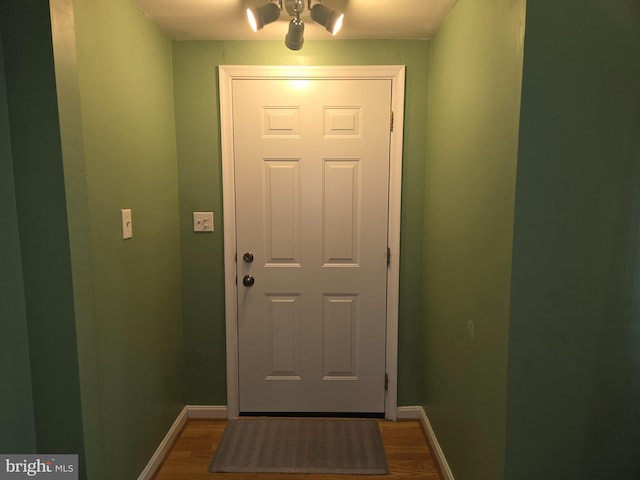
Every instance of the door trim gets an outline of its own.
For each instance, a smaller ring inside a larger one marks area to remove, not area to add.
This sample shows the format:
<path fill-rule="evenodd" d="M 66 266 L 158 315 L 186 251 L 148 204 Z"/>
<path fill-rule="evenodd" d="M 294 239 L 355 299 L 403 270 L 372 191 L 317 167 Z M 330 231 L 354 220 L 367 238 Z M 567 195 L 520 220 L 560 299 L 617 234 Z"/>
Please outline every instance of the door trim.
<path fill-rule="evenodd" d="M 385 418 L 395 421 L 397 413 L 397 378 L 399 277 L 402 163 L 405 69 L 404 65 L 356 66 L 317 66 L 311 67 L 289 66 L 275 66 L 219 65 L 219 82 L 224 234 L 225 304 L 226 341 L 227 400 L 228 418 L 234 418 L 239 415 L 239 405 L 237 303 L 236 263 L 235 184 L 232 97 L 232 84 L 235 79 L 386 79 L 391 81 L 392 92 L 393 130 L 390 135 L 389 209 L 388 232 L 388 245 L 390 249 L 390 262 L 387 272 L 386 353 L 386 370 L 388 377 L 388 388 L 385 399 Z"/>

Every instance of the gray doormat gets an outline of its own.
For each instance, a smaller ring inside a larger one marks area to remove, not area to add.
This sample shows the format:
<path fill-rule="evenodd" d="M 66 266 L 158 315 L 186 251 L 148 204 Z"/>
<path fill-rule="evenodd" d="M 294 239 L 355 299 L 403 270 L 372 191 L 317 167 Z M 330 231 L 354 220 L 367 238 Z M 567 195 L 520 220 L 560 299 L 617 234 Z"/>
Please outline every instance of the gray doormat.
<path fill-rule="evenodd" d="M 209 467 L 209 472 L 248 472 L 354 474 L 385 474 L 389 473 L 383 445 L 377 422 L 372 420 L 289 418 L 254 418 L 248 419 L 229 420 Z"/>

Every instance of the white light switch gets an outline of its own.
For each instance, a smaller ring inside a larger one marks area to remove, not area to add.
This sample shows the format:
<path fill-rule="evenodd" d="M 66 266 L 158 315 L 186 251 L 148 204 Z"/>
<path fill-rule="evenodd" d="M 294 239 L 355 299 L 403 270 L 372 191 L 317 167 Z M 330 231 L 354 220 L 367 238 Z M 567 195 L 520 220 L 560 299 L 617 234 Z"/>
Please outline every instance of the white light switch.
<path fill-rule="evenodd" d="M 213 212 L 193 212 L 193 228 L 194 232 L 214 232 L 214 219 Z"/>
<path fill-rule="evenodd" d="M 122 238 L 127 239 L 132 238 L 132 220 L 131 209 L 121 209 L 122 231 Z"/>

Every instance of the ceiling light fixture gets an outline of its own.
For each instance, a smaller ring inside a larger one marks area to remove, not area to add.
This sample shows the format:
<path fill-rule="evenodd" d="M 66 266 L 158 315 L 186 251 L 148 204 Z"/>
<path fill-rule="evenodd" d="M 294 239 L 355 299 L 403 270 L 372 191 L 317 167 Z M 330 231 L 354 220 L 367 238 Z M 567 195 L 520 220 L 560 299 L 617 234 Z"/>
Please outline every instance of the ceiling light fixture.
<path fill-rule="evenodd" d="M 273 3 L 268 3 L 258 7 L 251 7 L 246 10 L 248 20 L 252 30 L 256 32 L 264 27 L 264 25 L 274 22 L 279 18 L 281 8 L 277 5 Z"/>
<path fill-rule="evenodd" d="M 304 23 L 300 17 L 305 7 L 305 0 L 277 0 L 277 3 L 270 2 L 258 7 L 251 7 L 246 10 L 249 23 L 253 31 L 256 32 L 264 27 L 264 26 L 277 20 L 283 7 L 283 3 L 288 14 L 293 17 L 289 23 L 289 27 L 285 39 L 285 45 L 292 50 L 300 50 L 304 42 Z M 331 9 L 322 4 L 321 0 L 317 0 L 316 5 L 311 6 L 312 0 L 307 0 L 307 6 L 312 20 L 322 26 L 334 36 L 341 29 L 344 17 L 343 13 Z"/>
<path fill-rule="evenodd" d="M 318 3 L 310 9 L 311 18 L 317 23 L 325 27 L 327 31 L 334 35 L 341 29 L 343 21 L 344 14 L 330 9 L 322 4 Z"/>
<path fill-rule="evenodd" d="M 294 50 L 299 50 L 302 48 L 304 41 L 304 24 L 300 18 L 296 17 L 291 20 L 289 24 L 289 28 L 285 38 L 285 44 L 289 49 Z"/>

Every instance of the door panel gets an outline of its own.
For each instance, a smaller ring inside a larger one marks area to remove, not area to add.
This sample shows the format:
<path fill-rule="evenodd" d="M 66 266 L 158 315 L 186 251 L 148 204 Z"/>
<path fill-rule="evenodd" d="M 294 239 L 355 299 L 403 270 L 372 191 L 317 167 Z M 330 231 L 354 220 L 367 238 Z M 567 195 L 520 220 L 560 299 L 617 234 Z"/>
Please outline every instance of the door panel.
<path fill-rule="evenodd" d="M 384 400 L 389 150 L 389 118 L 391 85 L 389 80 L 235 80 L 233 84 L 233 125 L 234 131 L 238 300 L 239 400 L 240 412 L 384 412 Z M 251 286 L 243 286 L 243 278 L 249 274 L 256 282 Z M 244 252 L 253 253 L 253 263 L 242 261 Z"/>
<path fill-rule="evenodd" d="M 265 196 L 263 203 L 265 207 L 265 223 L 268 229 L 266 238 L 268 255 L 267 263 L 275 264 L 296 263 L 297 256 L 296 252 L 299 248 L 300 208 L 299 177 L 299 161 L 280 161 L 268 160 L 264 162 L 265 173 L 264 177 L 265 183 L 263 189 Z"/>
<path fill-rule="evenodd" d="M 323 380 L 358 380 L 357 364 L 358 360 L 357 351 L 357 345 L 359 321 L 358 308 L 358 297 L 351 295 L 334 296 L 336 295 L 325 295 L 323 314 L 323 355 L 324 363 Z"/>
<path fill-rule="evenodd" d="M 360 181 L 359 162 L 355 160 L 344 160 L 340 161 L 324 160 L 323 219 L 323 240 L 324 262 L 325 266 L 332 264 L 356 264 L 358 247 L 361 243 L 359 215 L 360 211 L 359 185 Z"/>

